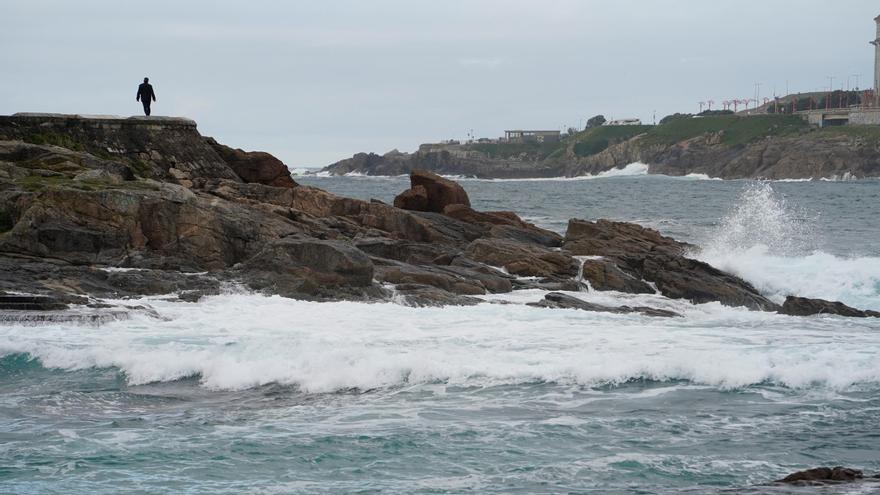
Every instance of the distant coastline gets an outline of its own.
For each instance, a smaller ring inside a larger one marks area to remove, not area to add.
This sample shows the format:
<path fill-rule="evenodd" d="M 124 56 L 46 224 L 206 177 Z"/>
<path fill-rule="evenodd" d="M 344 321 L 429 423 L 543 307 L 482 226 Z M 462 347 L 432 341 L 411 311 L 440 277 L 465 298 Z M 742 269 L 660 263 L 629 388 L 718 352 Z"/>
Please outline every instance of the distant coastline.
<path fill-rule="evenodd" d="M 636 163 L 647 164 L 647 173 L 674 176 L 703 175 L 709 178 L 728 179 L 808 180 L 880 177 L 880 126 L 846 126 L 817 128 L 797 116 L 769 114 L 756 116 L 716 115 L 675 118 L 656 126 L 638 125 L 604 125 L 565 135 L 557 142 L 480 142 L 423 144 L 415 153 L 402 153 L 395 150 L 385 154 L 361 153 L 323 168 L 320 172 L 332 175 L 359 174 L 377 176 L 405 175 L 414 170 L 423 169 L 444 175 L 490 179 L 514 179 L 595 176 Z"/>

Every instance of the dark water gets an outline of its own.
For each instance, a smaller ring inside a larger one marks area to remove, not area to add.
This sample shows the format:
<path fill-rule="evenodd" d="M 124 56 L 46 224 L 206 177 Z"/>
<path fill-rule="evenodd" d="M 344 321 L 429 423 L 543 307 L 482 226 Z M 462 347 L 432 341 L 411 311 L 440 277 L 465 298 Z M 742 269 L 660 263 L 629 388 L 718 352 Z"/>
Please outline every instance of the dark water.
<path fill-rule="evenodd" d="M 670 319 L 534 308 L 521 305 L 544 295 L 535 291 L 488 297 L 512 303 L 459 308 L 411 308 L 394 304 L 314 303 L 233 292 L 192 304 L 145 298 L 165 319 L 142 317 L 100 325 L 0 326 L 0 493 L 872 493 L 871 485 L 785 490 L 765 484 L 795 470 L 821 465 L 844 465 L 880 472 L 880 322 L 874 319 L 800 318 L 670 300 L 658 296 L 584 292 L 577 296 L 604 304 L 645 304 L 676 310 L 686 317 Z M 581 181 L 463 182 L 477 209 L 515 211 L 537 223 L 563 232 L 569 217 L 636 220 L 707 248 L 696 255 L 743 275 L 775 299 L 794 292 L 880 309 L 879 182 L 749 183 L 643 177 L 624 177 Z M 389 201 L 408 184 L 405 178 L 299 178 L 339 194 Z"/>

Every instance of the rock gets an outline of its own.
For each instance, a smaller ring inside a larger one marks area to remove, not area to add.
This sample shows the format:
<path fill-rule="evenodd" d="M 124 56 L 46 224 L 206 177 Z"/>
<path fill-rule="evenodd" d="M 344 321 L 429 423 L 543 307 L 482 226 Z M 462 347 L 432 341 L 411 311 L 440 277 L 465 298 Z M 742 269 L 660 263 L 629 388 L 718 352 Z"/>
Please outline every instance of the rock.
<path fill-rule="evenodd" d="M 402 284 L 396 286 L 392 294 L 392 300 L 406 306 L 421 307 L 458 306 L 470 306 L 478 304 L 483 301 L 473 297 L 453 294 L 447 291 L 431 286 L 416 284 Z"/>
<path fill-rule="evenodd" d="M 406 190 L 395 197 L 393 203 L 394 207 L 414 211 L 429 211 L 429 203 L 427 191 L 424 186 L 419 185 Z"/>
<path fill-rule="evenodd" d="M 464 204 L 453 204 L 445 207 L 442 214 L 467 223 L 489 226 L 488 237 L 504 238 L 516 240 L 527 243 L 535 243 L 550 247 L 557 247 L 561 245 L 562 237 L 557 233 L 540 228 L 519 218 L 515 213 L 503 211 L 493 212 L 479 212 Z"/>
<path fill-rule="evenodd" d="M 646 316 L 659 317 L 678 317 L 683 316 L 672 311 L 640 306 L 636 307 L 623 306 L 615 307 L 601 305 L 587 302 L 572 296 L 560 293 L 552 292 L 544 296 L 546 297 L 538 303 L 530 303 L 529 305 L 540 307 L 571 309 L 577 309 L 596 312 L 604 312 L 620 314 L 638 313 Z"/>
<path fill-rule="evenodd" d="M 2 294 L 0 294 L 0 311 L 51 311 L 67 309 L 68 305 L 52 297 L 43 295 Z"/>
<path fill-rule="evenodd" d="M 624 256 L 617 258 L 618 267 L 638 278 L 655 284 L 660 293 L 669 298 L 685 299 L 697 304 L 717 301 L 726 306 L 744 306 L 750 309 L 765 311 L 777 311 L 779 306 L 762 295 L 749 283 L 735 276 L 717 269 L 706 263 L 681 256 L 665 255 L 645 255 L 641 256 Z"/>
<path fill-rule="evenodd" d="M 469 197 L 463 188 L 457 183 L 425 170 L 417 170 L 410 173 L 411 188 L 415 188 L 421 186 L 425 189 L 427 196 L 427 206 L 426 211 L 442 213 L 446 206 L 454 204 L 462 204 L 466 206 L 470 206 Z"/>
<path fill-rule="evenodd" d="M 373 263 L 367 255 L 349 243 L 330 240 L 322 240 L 300 236 L 290 236 L 270 242 L 256 255 L 237 268 L 238 275 L 253 289 L 292 297 L 313 296 L 322 296 L 327 292 L 323 289 L 353 289 L 371 287 L 374 271 Z M 362 290 L 339 291 L 348 295 L 364 294 Z"/>
<path fill-rule="evenodd" d="M 451 293 L 465 295 L 481 295 L 486 293 L 486 288 L 478 281 L 472 280 L 454 272 L 443 271 L 440 267 L 424 266 L 419 267 L 400 262 L 388 260 L 375 259 L 375 278 L 381 282 L 393 284 L 415 284 L 435 287 Z"/>
<path fill-rule="evenodd" d="M 602 259 L 590 259 L 583 262 L 581 273 L 583 280 L 587 281 L 592 289 L 603 291 L 611 290 L 628 293 L 635 293 L 652 294 L 656 292 L 649 284 L 623 271 L 613 262 Z"/>
<path fill-rule="evenodd" d="M 818 299 L 812 299 L 792 296 L 788 296 L 784 302 L 779 312 L 783 314 L 795 316 L 808 316 L 822 314 L 827 314 L 844 316 L 849 317 L 880 317 L 880 312 L 859 310 L 846 305 L 841 302 L 835 302 Z"/>
<path fill-rule="evenodd" d="M 862 479 L 864 476 L 862 471 L 838 466 L 833 468 L 825 467 L 814 468 L 793 473 L 775 482 L 781 483 L 801 485 L 822 484 L 845 482 L 851 482 Z"/>
<path fill-rule="evenodd" d="M 647 288 L 634 281 L 654 283 L 663 296 L 688 300 L 696 304 L 716 301 L 729 306 L 744 306 L 754 310 L 775 311 L 779 306 L 761 295 L 752 285 L 737 277 L 717 269 L 703 262 L 684 257 L 692 246 L 661 235 L 657 231 L 633 224 L 603 220 L 592 222 L 573 219 L 569 223 L 562 249 L 575 255 L 592 256 L 601 256 L 631 278 L 623 277 L 612 268 L 599 270 L 595 265 L 585 267 L 585 277 L 590 276 L 602 283 L 606 282 L 620 287 L 648 292 Z M 607 272 L 611 278 L 604 278 Z"/>
<path fill-rule="evenodd" d="M 355 244 L 357 248 L 372 256 L 418 265 L 432 264 L 449 265 L 456 257 L 462 255 L 461 250 L 444 244 L 426 243 L 404 240 L 390 239 L 383 237 L 371 237 L 356 240 Z"/>
<path fill-rule="evenodd" d="M 120 175 L 109 172 L 105 170 L 97 169 L 91 169 L 80 173 L 74 176 L 73 180 L 83 182 L 98 182 L 112 184 L 119 184 L 124 180 Z"/>
<path fill-rule="evenodd" d="M 565 254 L 542 247 L 505 239 L 491 239 L 481 238 L 470 243 L 465 251 L 466 256 L 474 260 L 493 266 L 502 267 L 512 274 L 523 276 L 532 276 L 545 277 L 560 276 L 571 277 L 577 274 L 578 265 L 572 257 Z"/>
<path fill-rule="evenodd" d="M 563 243 L 563 248 L 575 255 L 598 256 L 612 257 L 622 255 L 631 256 L 635 255 L 662 254 L 680 256 L 684 254 L 690 245 L 662 235 L 655 230 L 631 223 L 610 221 L 602 219 L 592 222 L 575 219 L 570 219 Z"/>
<path fill-rule="evenodd" d="M 256 183 L 276 187 L 292 188 L 298 185 L 292 178 L 287 166 L 271 154 L 263 152 L 246 152 L 240 149 L 234 149 L 218 143 L 210 138 L 205 138 L 208 143 L 243 181 L 249 183 Z"/>

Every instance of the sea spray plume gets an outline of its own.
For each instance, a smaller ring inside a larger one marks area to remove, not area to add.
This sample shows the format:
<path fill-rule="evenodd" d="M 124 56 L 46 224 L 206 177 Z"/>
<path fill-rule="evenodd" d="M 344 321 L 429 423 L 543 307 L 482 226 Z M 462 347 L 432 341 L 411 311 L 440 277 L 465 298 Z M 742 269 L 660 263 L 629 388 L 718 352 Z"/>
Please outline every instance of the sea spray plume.
<path fill-rule="evenodd" d="M 732 210 L 722 220 L 715 232 L 698 257 L 721 255 L 726 253 L 758 250 L 778 256 L 797 256 L 807 254 L 819 249 L 819 237 L 815 230 L 815 218 L 804 211 L 788 204 L 783 197 L 774 190 L 769 182 L 752 182 L 743 190 Z"/>
<path fill-rule="evenodd" d="M 739 276 L 753 284 L 763 295 L 779 303 L 790 295 L 840 301 L 852 306 L 874 310 L 880 309 L 880 258 L 872 257 L 844 258 L 820 251 L 821 240 L 815 229 L 817 217 L 789 204 L 767 182 L 758 182 L 747 185 L 728 215 L 724 217 L 702 250 L 692 252 L 691 256 Z"/>

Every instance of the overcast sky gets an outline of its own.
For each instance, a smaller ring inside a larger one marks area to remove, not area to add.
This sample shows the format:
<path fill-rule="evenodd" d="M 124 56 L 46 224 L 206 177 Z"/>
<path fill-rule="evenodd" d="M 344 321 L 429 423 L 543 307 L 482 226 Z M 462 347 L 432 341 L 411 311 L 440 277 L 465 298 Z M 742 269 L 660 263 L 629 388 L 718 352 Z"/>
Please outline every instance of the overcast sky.
<path fill-rule="evenodd" d="M 880 11 L 877 0 L 597 0 L 289 1 L 173 1 L 3 0 L 0 15 L 0 113 L 43 112 L 134 115 L 142 111 L 134 95 L 141 78 L 149 75 L 158 97 L 152 113 L 195 118 L 202 133 L 239 148 L 270 151 L 291 166 L 322 166 L 361 151 L 414 150 L 419 143 L 466 136 L 471 128 L 477 136 L 494 137 L 511 128 L 557 129 L 581 125 L 594 113 L 616 118 L 638 117 L 647 122 L 676 111 L 697 111 L 699 101 L 751 97 L 760 81 L 762 97 L 786 91 L 810 91 L 827 87 L 833 75 L 835 87 L 854 85 L 857 73 L 862 87 L 872 86 L 874 18 Z"/>

